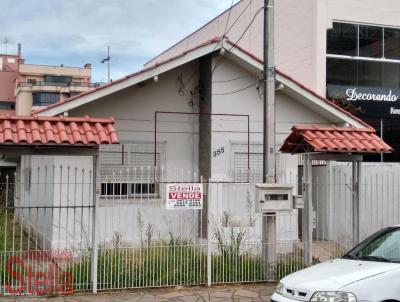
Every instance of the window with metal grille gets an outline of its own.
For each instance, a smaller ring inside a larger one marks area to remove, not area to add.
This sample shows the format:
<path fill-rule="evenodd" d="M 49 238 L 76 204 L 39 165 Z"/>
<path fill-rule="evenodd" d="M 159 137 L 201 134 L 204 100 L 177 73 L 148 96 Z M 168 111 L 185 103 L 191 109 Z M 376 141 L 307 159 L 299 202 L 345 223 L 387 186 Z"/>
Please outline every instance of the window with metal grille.
<path fill-rule="evenodd" d="M 159 187 L 157 183 L 161 180 L 162 174 L 162 166 L 164 162 L 164 143 L 157 143 L 157 152 L 154 154 L 154 143 L 148 142 L 125 142 L 118 145 L 102 145 L 100 148 L 100 170 L 102 186 L 101 187 L 101 196 L 118 196 L 133 197 L 137 196 L 150 195 L 154 196 L 158 195 Z"/>
<path fill-rule="evenodd" d="M 262 182 L 263 164 L 263 149 L 262 144 L 250 144 L 250 153 L 248 153 L 246 144 L 232 144 L 233 162 L 233 173 L 234 181 L 241 182 Z M 248 163 L 250 167 L 250 170 L 248 170 Z"/>

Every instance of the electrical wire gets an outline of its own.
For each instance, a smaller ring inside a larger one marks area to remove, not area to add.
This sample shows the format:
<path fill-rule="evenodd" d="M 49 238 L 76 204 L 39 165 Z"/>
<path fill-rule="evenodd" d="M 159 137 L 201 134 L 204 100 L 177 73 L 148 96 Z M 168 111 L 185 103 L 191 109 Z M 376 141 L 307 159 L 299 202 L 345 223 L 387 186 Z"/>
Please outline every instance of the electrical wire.
<path fill-rule="evenodd" d="M 231 54 L 233 48 L 237 46 L 237 45 L 241 40 L 250 28 L 254 22 L 259 13 L 263 11 L 264 7 L 264 5 L 257 10 L 249 24 L 247 25 L 245 29 L 239 37 L 232 45 L 219 59 L 216 63 L 212 71 L 212 75 L 214 73 L 217 67 L 221 64 L 223 60 Z"/>
<path fill-rule="evenodd" d="M 239 15 L 234 21 L 225 34 L 226 35 L 228 34 L 233 27 L 245 12 L 250 6 L 252 4 L 253 0 L 250 0 L 249 2 Z"/>
<path fill-rule="evenodd" d="M 223 80 L 216 80 L 211 82 L 214 83 L 225 83 L 235 81 L 242 79 L 247 79 L 251 78 L 252 79 L 257 80 L 257 77 L 248 75 L 246 76 L 239 76 L 234 78 Z"/>
<path fill-rule="evenodd" d="M 227 32 L 227 29 L 229 21 L 231 14 L 231 13 L 233 6 L 234 0 L 232 0 L 231 3 L 229 10 L 228 16 L 227 19 L 225 26 L 223 36 L 221 37 L 224 37 Z"/>
<path fill-rule="evenodd" d="M 225 95 L 229 95 L 237 93 L 248 89 L 253 87 L 257 85 L 257 81 L 256 83 L 252 83 L 252 84 L 245 87 L 237 90 L 224 93 L 212 93 L 212 95 L 221 96 Z"/>
<path fill-rule="evenodd" d="M 222 41 L 235 25 L 242 16 L 247 10 L 250 6 L 252 4 L 253 0 L 250 0 L 249 2 L 241 12 L 238 17 L 234 20 L 228 29 L 227 29 L 233 6 L 234 0 L 232 0 L 231 5 L 229 9 L 229 12 L 227 20 L 225 27 L 224 33 L 222 36 L 220 41 L 216 45 L 214 49 L 212 50 L 214 51 L 220 46 Z M 183 84 L 182 88 L 185 89 L 185 88 L 188 83 L 196 73 L 196 71 L 195 70 Z"/>

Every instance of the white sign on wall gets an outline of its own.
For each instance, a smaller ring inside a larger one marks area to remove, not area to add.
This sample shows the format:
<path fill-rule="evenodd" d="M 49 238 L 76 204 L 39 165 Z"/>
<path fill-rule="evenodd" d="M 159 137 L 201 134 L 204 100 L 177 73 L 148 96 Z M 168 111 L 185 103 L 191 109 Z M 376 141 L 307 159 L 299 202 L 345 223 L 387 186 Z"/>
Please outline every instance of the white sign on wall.
<path fill-rule="evenodd" d="M 166 184 L 166 208 L 171 210 L 174 209 L 202 209 L 203 205 L 203 184 L 193 183 L 176 183 L 172 184 Z"/>

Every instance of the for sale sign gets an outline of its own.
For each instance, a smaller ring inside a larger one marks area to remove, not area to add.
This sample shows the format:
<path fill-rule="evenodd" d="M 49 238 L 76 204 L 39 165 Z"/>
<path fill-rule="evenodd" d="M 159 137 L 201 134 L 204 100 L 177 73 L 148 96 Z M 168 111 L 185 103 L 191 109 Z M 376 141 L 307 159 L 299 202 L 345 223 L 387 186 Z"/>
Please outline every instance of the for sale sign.
<path fill-rule="evenodd" d="M 166 209 L 202 209 L 203 203 L 203 184 L 193 183 L 176 183 L 172 184 L 166 184 Z"/>

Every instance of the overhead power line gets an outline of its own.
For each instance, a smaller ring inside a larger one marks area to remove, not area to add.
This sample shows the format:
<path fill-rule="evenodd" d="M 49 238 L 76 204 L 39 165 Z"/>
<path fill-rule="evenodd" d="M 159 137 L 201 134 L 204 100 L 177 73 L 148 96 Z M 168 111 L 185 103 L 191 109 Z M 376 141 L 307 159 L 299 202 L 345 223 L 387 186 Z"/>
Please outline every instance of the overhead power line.
<path fill-rule="evenodd" d="M 235 48 L 247 32 L 254 22 L 259 13 L 263 11 L 264 9 L 264 5 L 257 10 L 252 19 L 246 27 L 239 37 L 232 45 L 219 59 L 216 63 L 212 71 L 212 73 L 214 73 L 217 67 L 221 64 L 224 59 L 228 57 L 231 53 L 233 48 Z"/>

